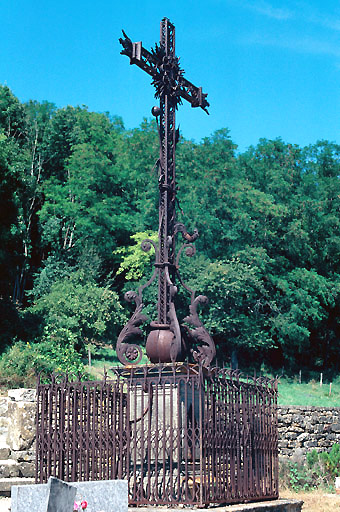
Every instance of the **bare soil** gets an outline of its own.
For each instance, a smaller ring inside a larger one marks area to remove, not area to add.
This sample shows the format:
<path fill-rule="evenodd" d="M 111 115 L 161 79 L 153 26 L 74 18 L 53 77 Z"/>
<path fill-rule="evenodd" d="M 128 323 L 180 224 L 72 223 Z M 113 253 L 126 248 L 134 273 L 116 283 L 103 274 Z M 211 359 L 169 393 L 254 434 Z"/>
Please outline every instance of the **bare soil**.
<path fill-rule="evenodd" d="M 340 511 L 340 495 L 333 494 L 327 493 L 321 490 L 315 490 L 307 492 L 306 491 L 296 492 L 289 490 L 281 490 L 280 495 L 281 498 L 301 500 L 304 501 L 302 512 L 333 512 Z"/>

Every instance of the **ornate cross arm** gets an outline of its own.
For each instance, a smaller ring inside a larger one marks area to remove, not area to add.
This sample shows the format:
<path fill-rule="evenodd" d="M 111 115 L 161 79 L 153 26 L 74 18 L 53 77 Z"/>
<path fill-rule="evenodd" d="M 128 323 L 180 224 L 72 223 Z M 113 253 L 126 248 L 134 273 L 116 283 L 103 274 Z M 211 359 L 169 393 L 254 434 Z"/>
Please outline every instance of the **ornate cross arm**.
<path fill-rule="evenodd" d="M 122 31 L 124 38 L 120 38 L 119 41 L 123 48 L 120 53 L 129 57 L 130 59 L 130 65 L 135 64 L 139 67 L 145 71 L 154 78 L 156 77 L 158 72 L 157 68 L 159 63 L 155 56 L 144 48 L 141 41 L 135 43 L 128 37 L 124 31 Z"/>
<path fill-rule="evenodd" d="M 172 54 L 167 56 L 162 46 L 156 44 L 155 48 L 150 52 L 143 47 L 141 41 L 133 43 L 123 30 L 123 38 L 118 39 L 123 48 L 120 53 L 129 57 L 131 65 L 135 64 L 149 74 L 153 79 L 153 84 L 156 88 L 156 97 L 160 97 L 163 92 L 177 98 L 177 103 L 181 103 L 181 97 L 189 102 L 192 107 L 200 107 L 208 114 L 209 103 L 207 100 L 207 94 L 202 92 L 202 88 L 196 86 L 183 77 L 183 71 L 179 66 L 179 59 Z"/>
<path fill-rule="evenodd" d="M 206 98 L 207 98 L 207 93 L 202 93 L 202 87 L 197 87 L 189 81 L 183 77 L 180 77 L 179 82 L 180 89 L 179 92 L 180 96 L 187 100 L 191 105 L 193 107 L 200 107 L 209 115 L 207 108 L 210 105 Z"/>

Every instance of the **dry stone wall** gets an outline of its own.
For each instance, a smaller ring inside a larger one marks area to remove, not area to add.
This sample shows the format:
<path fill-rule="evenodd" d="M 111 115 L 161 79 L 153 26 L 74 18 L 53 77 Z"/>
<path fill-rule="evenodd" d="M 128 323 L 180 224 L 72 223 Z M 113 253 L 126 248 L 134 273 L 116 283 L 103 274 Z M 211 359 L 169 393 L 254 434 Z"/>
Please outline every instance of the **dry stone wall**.
<path fill-rule="evenodd" d="M 278 411 L 279 449 L 279 453 L 281 457 L 296 459 L 304 458 L 307 452 L 315 448 L 318 452 L 325 451 L 329 451 L 334 443 L 340 444 L 340 407 L 332 408 L 325 408 L 309 406 L 279 406 Z"/>
<path fill-rule="evenodd" d="M 35 390 L 29 389 L 17 389 L 15 390 L 9 390 L 7 396 L 0 396 L 0 490 L 4 479 L 23 478 L 33 479 L 35 472 L 35 420 L 36 398 Z"/>

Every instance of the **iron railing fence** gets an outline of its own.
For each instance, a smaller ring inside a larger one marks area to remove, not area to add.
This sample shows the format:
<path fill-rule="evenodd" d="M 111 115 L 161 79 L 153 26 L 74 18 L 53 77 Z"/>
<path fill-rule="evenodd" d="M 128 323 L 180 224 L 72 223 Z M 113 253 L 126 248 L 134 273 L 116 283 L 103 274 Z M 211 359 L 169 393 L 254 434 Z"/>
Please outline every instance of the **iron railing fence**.
<path fill-rule="evenodd" d="M 278 464 L 277 387 L 275 379 L 242 379 L 239 373 L 226 369 L 216 368 L 208 370 L 196 365 L 177 363 L 129 368 L 114 368 L 115 378 L 100 381 L 74 382 L 53 376 L 49 384 L 37 383 L 37 437 L 36 482 L 46 482 L 49 476 L 55 476 L 67 481 L 107 479 L 129 479 L 129 503 L 134 505 L 149 504 L 175 505 L 179 503 L 197 505 L 251 501 L 278 498 Z"/>

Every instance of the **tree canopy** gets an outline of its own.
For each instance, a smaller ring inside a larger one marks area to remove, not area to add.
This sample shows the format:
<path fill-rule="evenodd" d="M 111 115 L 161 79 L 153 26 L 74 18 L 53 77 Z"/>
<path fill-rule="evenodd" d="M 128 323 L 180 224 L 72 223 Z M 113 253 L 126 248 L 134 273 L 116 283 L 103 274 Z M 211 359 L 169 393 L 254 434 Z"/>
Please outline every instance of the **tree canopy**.
<path fill-rule="evenodd" d="M 14 343 L 56 345 L 82 353 L 87 343 L 98 342 L 114 344 L 127 313 L 122 297 L 124 292 L 146 280 L 151 269 L 151 255 L 140 251 L 139 242 L 145 237 L 156 237 L 158 226 L 158 187 L 155 163 L 158 157 L 158 136 L 156 122 L 145 119 L 139 128 L 126 130 L 122 119 L 103 113 L 89 112 L 86 107 L 59 108 L 48 102 L 20 102 L 7 86 L 0 86 L 0 243 L 0 350 L 4 351 Z M 225 128 L 198 143 L 180 138 L 177 148 L 176 167 L 178 186 L 178 220 L 185 223 L 189 230 L 198 229 L 197 255 L 190 259 L 183 256 L 180 270 L 190 286 L 209 297 L 211 303 L 201 313 L 219 349 L 219 358 L 228 363 L 235 350 L 241 363 L 263 362 L 273 367 L 340 368 L 340 145 L 323 140 L 304 148 L 283 141 L 263 139 L 240 154 Z M 182 291 L 178 298 L 178 309 L 185 317 L 188 300 Z"/>

